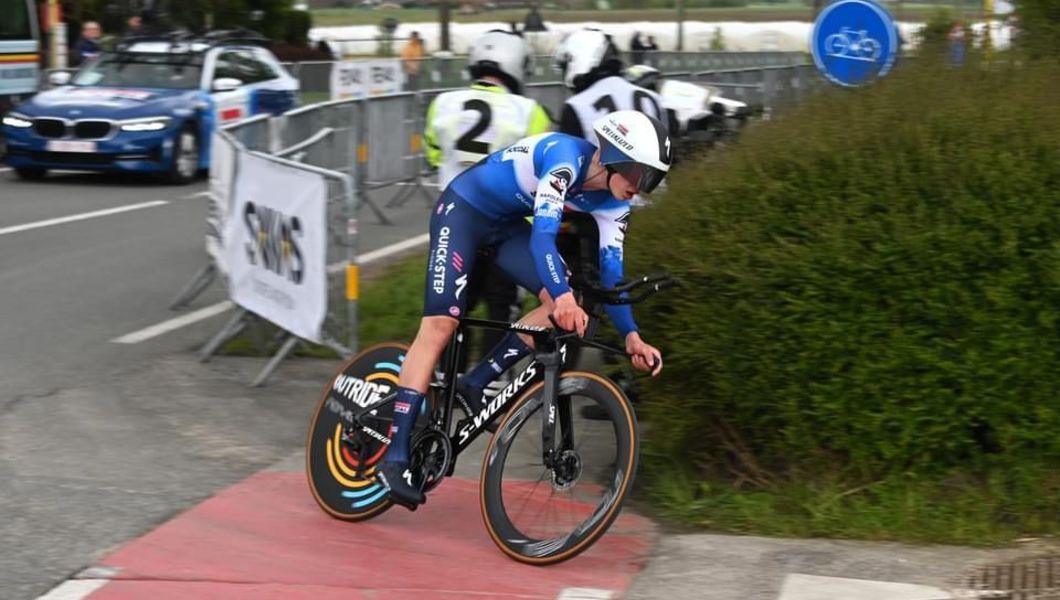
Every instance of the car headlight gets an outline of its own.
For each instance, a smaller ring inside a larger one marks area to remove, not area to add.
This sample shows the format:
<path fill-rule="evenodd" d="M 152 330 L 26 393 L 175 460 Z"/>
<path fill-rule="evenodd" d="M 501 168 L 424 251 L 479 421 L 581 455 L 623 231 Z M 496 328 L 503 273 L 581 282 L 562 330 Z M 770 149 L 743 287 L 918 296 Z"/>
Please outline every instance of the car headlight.
<path fill-rule="evenodd" d="M 27 128 L 32 127 L 33 123 L 31 119 L 22 115 L 15 113 L 11 113 L 4 116 L 2 120 L 3 125 L 15 128 Z"/>
<path fill-rule="evenodd" d="M 127 120 L 121 122 L 120 129 L 127 132 L 143 132 L 160 131 L 168 127 L 172 119 L 169 117 L 152 117 L 148 118 Z"/>

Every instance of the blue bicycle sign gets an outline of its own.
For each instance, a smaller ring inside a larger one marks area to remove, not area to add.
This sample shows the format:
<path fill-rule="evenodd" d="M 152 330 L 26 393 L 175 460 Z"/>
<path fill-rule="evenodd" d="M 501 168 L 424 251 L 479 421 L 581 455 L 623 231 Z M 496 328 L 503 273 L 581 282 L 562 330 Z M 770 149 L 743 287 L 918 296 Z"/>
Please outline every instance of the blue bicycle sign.
<path fill-rule="evenodd" d="M 810 45 L 815 64 L 825 77 L 837 84 L 845 86 L 858 86 L 886 75 L 893 65 L 898 49 L 898 32 L 893 19 L 885 9 L 871 0 L 839 0 L 825 8 L 816 20 Z"/>

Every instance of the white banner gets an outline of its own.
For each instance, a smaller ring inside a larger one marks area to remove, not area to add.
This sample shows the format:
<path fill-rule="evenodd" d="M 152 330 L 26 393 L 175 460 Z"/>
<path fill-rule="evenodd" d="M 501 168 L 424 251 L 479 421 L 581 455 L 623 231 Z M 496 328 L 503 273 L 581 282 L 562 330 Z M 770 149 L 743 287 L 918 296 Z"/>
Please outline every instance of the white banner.
<path fill-rule="evenodd" d="M 327 184 L 323 176 L 276 163 L 250 154 L 245 154 L 240 158 L 233 201 L 224 226 L 224 248 L 229 276 L 229 294 L 233 302 L 302 338 L 320 343 L 321 329 L 327 310 L 326 227 L 326 204 Z"/>
<path fill-rule="evenodd" d="M 402 91 L 405 78 L 400 59 L 377 59 L 369 60 L 334 62 L 331 73 L 332 100 L 354 98 L 361 98 L 398 92 Z"/>
<path fill-rule="evenodd" d="M 223 229 L 227 215 L 231 209 L 233 178 L 235 173 L 237 156 L 232 146 L 218 134 L 214 133 L 211 139 L 207 217 L 207 230 L 205 242 L 206 251 L 223 275 L 227 275 L 227 267 L 223 253 L 224 244 L 223 237 Z"/>

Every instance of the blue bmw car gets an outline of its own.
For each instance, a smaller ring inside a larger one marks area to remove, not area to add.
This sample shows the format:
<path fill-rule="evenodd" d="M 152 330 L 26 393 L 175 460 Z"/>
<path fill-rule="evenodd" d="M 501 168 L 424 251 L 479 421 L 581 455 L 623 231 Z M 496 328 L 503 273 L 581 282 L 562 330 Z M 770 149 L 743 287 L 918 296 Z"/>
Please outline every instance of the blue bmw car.
<path fill-rule="evenodd" d="M 206 38 L 138 39 L 120 46 L 117 51 L 100 54 L 71 77 L 65 73 L 53 74 L 53 89 L 37 94 L 2 117 L 2 132 L 7 142 L 6 162 L 24 179 L 43 179 L 50 169 L 157 173 L 174 183 L 188 183 L 208 166 L 211 134 L 215 126 L 264 112 L 278 114 L 296 106 L 299 84 L 267 49 L 239 38 L 214 35 Z"/>

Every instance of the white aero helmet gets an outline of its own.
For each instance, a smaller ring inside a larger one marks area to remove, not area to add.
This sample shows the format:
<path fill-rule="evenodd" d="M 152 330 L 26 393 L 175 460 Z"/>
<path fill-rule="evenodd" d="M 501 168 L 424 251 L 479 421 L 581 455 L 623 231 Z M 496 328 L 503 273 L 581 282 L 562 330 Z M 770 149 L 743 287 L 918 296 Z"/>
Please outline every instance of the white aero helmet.
<path fill-rule="evenodd" d="M 520 93 L 523 81 L 529 69 L 529 54 L 526 43 L 518 33 L 497 29 L 486 32 L 473 42 L 469 55 L 468 70 L 472 78 L 480 78 L 486 76 L 494 76 L 500 78 L 512 92 Z"/>
<path fill-rule="evenodd" d="M 575 89 L 579 88 L 587 75 L 591 75 L 598 70 L 617 75 L 621 68 L 621 59 L 618 51 L 608 35 L 597 29 L 586 28 L 572 33 L 566 37 L 558 47 L 554 56 L 554 67 L 562 73 L 564 83 L 568 88 Z"/>
<path fill-rule="evenodd" d="M 663 180 L 673 160 L 671 143 L 665 126 L 656 119 L 641 112 L 630 110 L 622 110 L 613 112 L 596 120 L 593 127 L 599 141 L 600 163 L 609 171 L 609 177 L 618 172 L 642 193 L 649 193 Z"/>

